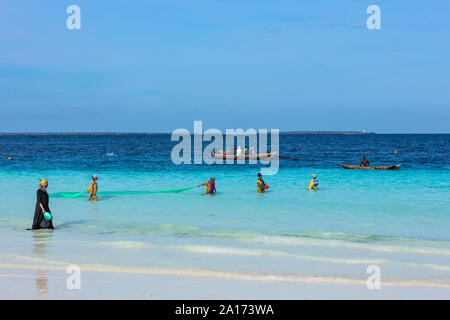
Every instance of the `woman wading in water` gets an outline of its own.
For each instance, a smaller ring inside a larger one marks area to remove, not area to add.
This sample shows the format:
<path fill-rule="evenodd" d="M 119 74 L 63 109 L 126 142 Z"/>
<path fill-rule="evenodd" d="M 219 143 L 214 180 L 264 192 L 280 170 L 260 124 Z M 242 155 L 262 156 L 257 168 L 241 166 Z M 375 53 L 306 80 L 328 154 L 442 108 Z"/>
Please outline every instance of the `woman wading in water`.
<path fill-rule="evenodd" d="M 32 228 L 33 230 L 38 229 L 54 229 L 53 225 L 52 220 L 47 220 L 44 216 L 45 212 L 51 213 L 49 206 L 49 196 L 46 190 L 48 186 L 48 181 L 43 179 L 40 183 L 40 187 L 37 191 L 37 199 L 34 216 Z"/>

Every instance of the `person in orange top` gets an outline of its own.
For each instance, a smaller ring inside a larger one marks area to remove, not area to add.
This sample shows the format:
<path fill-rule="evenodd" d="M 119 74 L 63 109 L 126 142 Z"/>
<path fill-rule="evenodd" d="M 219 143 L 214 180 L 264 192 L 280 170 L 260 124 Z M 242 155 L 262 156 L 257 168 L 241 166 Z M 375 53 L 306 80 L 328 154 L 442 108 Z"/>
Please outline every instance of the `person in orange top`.
<path fill-rule="evenodd" d="M 98 200 L 98 198 L 96 194 L 98 190 L 98 185 L 97 183 L 98 177 L 95 173 L 92 177 L 92 180 L 88 189 L 89 197 L 88 201 L 89 200 Z"/>

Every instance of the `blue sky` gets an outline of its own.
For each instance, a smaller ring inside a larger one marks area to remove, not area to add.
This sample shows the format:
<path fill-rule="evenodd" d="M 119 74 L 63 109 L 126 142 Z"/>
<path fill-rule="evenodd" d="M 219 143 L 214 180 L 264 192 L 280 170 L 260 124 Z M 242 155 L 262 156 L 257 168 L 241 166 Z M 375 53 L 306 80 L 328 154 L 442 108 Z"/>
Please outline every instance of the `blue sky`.
<path fill-rule="evenodd" d="M 449 133 L 450 113 L 450 1 L 354 1 L 194 0 L 63 1 L 5 0 L 0 6 L 0 132 L 59 131 L 122 131 L 169 132 L 179 127 L 192 130 L 193 120 L 203 120 L 205 128 L 277 128 L 284 130 L 366 130 L 384 133 L 410 132 Z M 375 3 L 381 7 L 381 30 L 367 30 L 366 25 L 366 7 Z M 81 30 L 67 30 L 66 25 L 66 9 L 71 3 L 81 7 Z"/>

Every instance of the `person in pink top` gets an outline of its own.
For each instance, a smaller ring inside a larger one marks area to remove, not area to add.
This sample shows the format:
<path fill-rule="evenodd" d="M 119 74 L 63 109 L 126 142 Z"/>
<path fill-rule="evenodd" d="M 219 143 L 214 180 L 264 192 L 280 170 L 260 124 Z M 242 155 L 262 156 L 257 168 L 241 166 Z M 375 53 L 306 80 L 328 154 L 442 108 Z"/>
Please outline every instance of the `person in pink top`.
<path fill-rule="evenodd" d="M 213 176 L 211 176 L 209 181 L 206 182 L 198 186 L 199 187 L 203 186 L 203 184 L 206 188 L 206 190 L 205 194 L 212 194 L 216 192 L 215 183 L 215 177 Z"/>

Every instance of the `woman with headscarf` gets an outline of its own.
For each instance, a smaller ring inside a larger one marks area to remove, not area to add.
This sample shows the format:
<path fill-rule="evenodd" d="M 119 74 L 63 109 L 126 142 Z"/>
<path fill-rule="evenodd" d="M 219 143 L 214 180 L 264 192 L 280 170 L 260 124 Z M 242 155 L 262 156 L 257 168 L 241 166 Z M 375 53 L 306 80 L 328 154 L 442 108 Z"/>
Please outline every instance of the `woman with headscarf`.
<path fill-rule="evenodd" d="M 317 180 L 317 175 L 315 174 L 313 174 L 312 177 L 311 181 L 310 181 L 308 189 L 311 191 L 316 191 L 318 187 L 319 183 L 318 178 Z"/>
<path fill-rule="evenodd" d="M 52 220 L 47 220 L 44 216 L 45 212 L 51 213 L 49 206 L 49 196 L 46 190 L 48 186 L 48 181 L 44 179 L 40 183 L 39 189 L 37 191 L 37 199 L 34 216 L 32 228 L 33 230 L 38 229 L 54 229 L 53 225 Z"/>
<path fill-rule="evenodd" d="M 257 178 L 257 191 L 258 193 L 262 193 L 265 192 L 266 186 L 265 181 L 264 183 L 263 177 L 261 173 L 258 173 Z"/>
<path fill-rule="evenodd" d="M 206 182 L 200 185 L 198 185 L 198 187 L 205 186 L 206 188 L 205 194 L 212 194 L 216 192 L 215 183 L 215 177 L 213 176 L 211 176 L 209 181 Z"/>
<path fill-rule="evenodd" d="M 89 197 L 88 201 L 89 200 L 98 200 L 98 198 L 96 194 L 98 190 L 98 185 L 97 183 L 98 177 L 95 173 L 92 177 L 92 180 L 88 189 Z"/>

